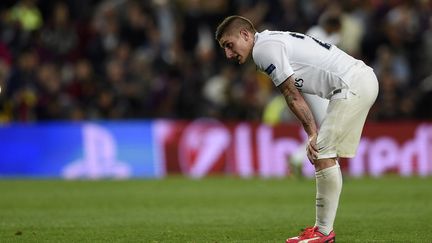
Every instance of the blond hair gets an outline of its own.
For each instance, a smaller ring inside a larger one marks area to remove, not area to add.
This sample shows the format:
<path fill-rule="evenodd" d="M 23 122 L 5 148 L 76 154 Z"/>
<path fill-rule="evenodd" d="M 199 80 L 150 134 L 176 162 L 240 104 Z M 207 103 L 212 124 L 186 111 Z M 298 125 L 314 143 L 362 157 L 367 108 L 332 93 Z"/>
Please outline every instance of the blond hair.
<path fill-rule="evenodd" d="M 215 39 L 219 42 L 222 37 L 224 34 L 232 32 L 234 30 L 246 29 L 248 31 L 254 34 L 257 32 L 255 28 L 250 20 L 244 17 L 236 15 L 231 15 L 233 16 L 226 17 L 218 26 L 215 33 Z"/>

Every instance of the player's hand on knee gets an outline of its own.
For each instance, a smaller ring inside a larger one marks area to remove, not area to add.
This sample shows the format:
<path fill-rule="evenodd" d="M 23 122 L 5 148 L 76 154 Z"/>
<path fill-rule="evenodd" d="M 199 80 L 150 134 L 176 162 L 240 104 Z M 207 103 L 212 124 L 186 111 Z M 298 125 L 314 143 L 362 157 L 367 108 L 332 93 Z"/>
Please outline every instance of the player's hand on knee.
<path fill-rule="evenodd" d="M 318 151 L 316 143 L 317 139 L 317 135 L 316 134 L 309 136 L 309 138 L 308 143 L 306 148 L 307 150 L 307 155 L 309 160 L 313 165 L 314 163 L 314 159 L 315 161 L 318 157 Z"/>

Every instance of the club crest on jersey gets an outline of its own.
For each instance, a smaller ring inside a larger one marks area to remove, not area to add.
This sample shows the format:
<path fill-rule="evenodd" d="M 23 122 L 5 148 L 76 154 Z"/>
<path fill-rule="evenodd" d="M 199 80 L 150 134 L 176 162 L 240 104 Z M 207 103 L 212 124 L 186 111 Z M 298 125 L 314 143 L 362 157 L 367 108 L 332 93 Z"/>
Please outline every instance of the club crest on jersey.
<path fill-rule="evenodd" d="M 272 64 L 270 64 L 265 70 L 265 72 L 269 75 L 273 72 L 276 67 Z"/>

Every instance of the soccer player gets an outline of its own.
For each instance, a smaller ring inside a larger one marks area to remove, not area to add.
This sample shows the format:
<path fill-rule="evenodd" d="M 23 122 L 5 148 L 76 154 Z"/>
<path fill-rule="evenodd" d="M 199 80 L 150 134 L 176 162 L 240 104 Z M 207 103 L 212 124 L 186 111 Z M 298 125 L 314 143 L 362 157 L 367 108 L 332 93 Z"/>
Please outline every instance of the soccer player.
<path fill-rule="evenodd" d="M 310 28 L 305 34 L 314 37 L 329 44 L 337 46 L 340 42 L 341 36 L 341 11 L 338 5 L 330 5 L 321 15 L 319 19 L 319 24 Z M 329 100 L 312 94 L 303 93 L 303 97 L 309 106 L 314 117 L 318 125 L 318 130 L 324 119 L 329 102 Z M 290 164 L 300 170 L 303 162 L 307 156 L 305 148 L 308 144 L 303 144 L 290 156 L 289 160 Z"/>
<path fill-rule="evenodd" d="M 378 94 L 378 82 L 373 70 L 362 62 L 350 56 L 335 46 L 306 35 L 298 33 L 266 30 L 258 33 L 250 20 L 240 16 L 229 16 L 220 23 L 216 31 L 216 39 L 224 50 L 226 57 L 241 64 L 252 58 L 258 68 L 268 74 L 285 98 L 287 104 L 291 110 L 300 121 L 305 131 L 308 135 L 307 156 L 316 169 L 316 216 L 315 225 L 307 228 L 298 236 L 287 239 L 287 243 L 300 242 L 335 242 L 335 234 L 333 227 L 342 187 L 342 176 L 338 162 L 338 157 L 349 158 L 354 157 L 359 143 L 362 130 L 368 113 Z M 301 93 L 314 94 L 329 100 L 329 105 L 319 131 L 318 130 L 313 116 Z"/>

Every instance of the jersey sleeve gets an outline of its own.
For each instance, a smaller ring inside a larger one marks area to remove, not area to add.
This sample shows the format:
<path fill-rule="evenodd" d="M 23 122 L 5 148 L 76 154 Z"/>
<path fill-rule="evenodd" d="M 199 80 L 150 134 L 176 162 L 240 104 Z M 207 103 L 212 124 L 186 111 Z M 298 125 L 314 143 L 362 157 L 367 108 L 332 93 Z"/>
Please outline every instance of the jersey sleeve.
<path fill-rule="evenodd" d="M 255 46 L 253 50 L 253 57 L 254 61 L 258 68 L 268 74 L 272 80 L 275 85 L 278 86 L 294 73 L 294 72 L 289 62 L 286 46 L 282 43 L 277 41 L 267 41 Z"/>

